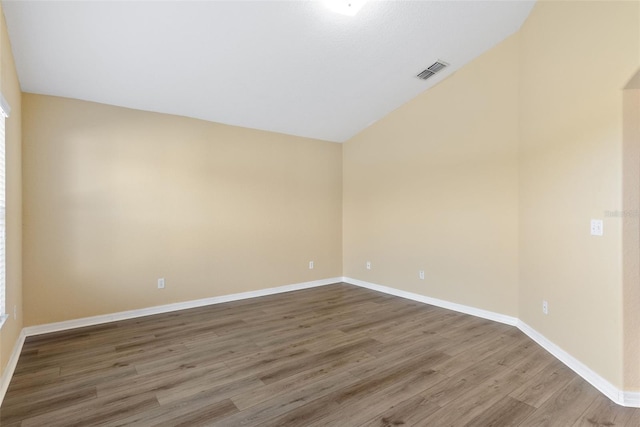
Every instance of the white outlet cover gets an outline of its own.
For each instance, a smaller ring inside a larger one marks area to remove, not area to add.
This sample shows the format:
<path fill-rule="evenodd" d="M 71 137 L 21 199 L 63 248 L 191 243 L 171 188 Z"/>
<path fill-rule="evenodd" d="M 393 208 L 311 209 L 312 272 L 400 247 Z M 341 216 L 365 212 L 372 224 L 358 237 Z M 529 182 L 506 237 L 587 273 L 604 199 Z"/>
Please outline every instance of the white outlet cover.
<path fill-rule="evenodd" d="M 590 231 L 591 235 L 596 236 L 603 236 L 603 220 L 597 219 L 591 219 L 590 227 Z"/>
<path fill-rule="evenodd" d="M 165 280 L 164 278 L 160 278 L 157 283 L 158 289 L 164 289 L 165 287 Z"/>
<path fill-rule="evenodd" d="M 542 310 L 545 315 L 548 314 L 548 303 L 547 301 L 543 301 L 542 306 Z"/>
<path fill-rule="evenodd" d="M 314 261 L 310 261 L 309 264 L 309 269 L 313 269 L 314 267 Z"/>
<path fill-rule="evenodd" d="M 367 261 L 366 264 L 366 269 L 370 270 L 371 268 L 371 262 Z"/>
<path fill-rule="evenodd" d="M 420 270 L 419 273 L 419 279 L 424 280 L 425 276 L 425 274 L 424 270 Z"/>

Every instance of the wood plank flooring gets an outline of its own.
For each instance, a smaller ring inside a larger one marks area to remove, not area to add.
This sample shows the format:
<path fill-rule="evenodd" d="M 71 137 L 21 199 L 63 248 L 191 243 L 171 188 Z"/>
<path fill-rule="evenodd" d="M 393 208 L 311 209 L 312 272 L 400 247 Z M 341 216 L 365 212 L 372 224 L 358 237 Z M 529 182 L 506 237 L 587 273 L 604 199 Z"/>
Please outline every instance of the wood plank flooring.
<path fill-rule="evenodd" d="M 334 285 L 164 314 L 27 338 L 0 412 L 1 426 L 229 426 L 629 426 L 640 427 L 640 410 L 617 406 L 515 328 L 345 284 Z"/>

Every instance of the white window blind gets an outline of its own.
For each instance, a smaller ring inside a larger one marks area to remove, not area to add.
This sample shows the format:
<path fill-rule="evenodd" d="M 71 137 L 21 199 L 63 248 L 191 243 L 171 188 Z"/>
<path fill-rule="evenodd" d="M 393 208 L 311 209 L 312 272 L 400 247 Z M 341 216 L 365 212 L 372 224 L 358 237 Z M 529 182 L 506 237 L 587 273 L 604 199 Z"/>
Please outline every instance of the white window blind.
<path fill-rule="evenodd" d="M 5 120 L 9 115 L 10 109 L 4 98 L 0 94 L 0 316 L 4 317 L 6 314 L 6 255 L 6 201 L 5 170 Z"/>

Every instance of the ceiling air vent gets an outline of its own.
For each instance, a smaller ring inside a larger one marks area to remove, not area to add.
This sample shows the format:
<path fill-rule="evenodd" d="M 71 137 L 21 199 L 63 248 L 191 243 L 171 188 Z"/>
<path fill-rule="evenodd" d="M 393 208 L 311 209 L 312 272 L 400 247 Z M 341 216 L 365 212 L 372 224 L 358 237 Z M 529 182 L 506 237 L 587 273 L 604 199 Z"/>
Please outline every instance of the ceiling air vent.
<path fill-rule="evenodd" d="M 431 77 L 449 65 L 448 64 L 444 62 L 440 61 L 436 61 L 436 62 L 418 74 L 417 77 L 423 80 L 425 80 Z"/>

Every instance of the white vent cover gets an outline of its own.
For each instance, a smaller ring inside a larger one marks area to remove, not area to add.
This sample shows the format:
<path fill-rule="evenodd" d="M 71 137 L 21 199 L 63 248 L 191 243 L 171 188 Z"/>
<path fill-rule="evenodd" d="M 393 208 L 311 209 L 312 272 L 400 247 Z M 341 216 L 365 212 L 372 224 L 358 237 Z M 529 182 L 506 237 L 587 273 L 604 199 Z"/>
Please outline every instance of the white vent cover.
<path fill-rule="evenodd" d="M 446 63 L 442 61 L 439 60 L 418 74 L 417 77 L 423 80 L 425 80 L 431 77 L 449 65 L 449 64 Z"/>

